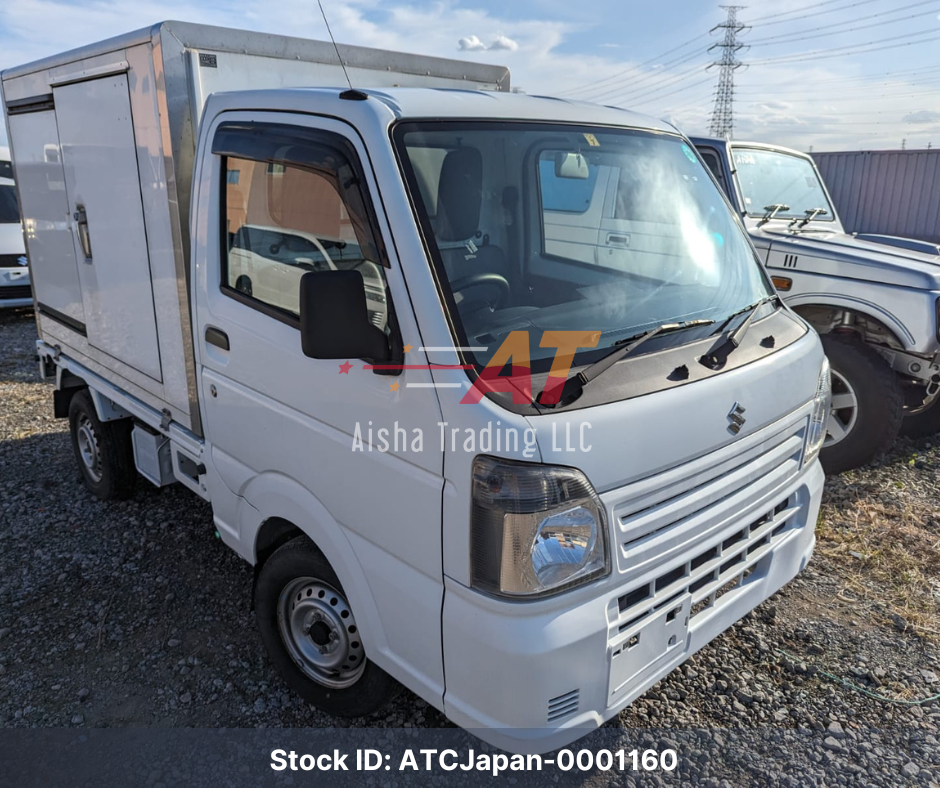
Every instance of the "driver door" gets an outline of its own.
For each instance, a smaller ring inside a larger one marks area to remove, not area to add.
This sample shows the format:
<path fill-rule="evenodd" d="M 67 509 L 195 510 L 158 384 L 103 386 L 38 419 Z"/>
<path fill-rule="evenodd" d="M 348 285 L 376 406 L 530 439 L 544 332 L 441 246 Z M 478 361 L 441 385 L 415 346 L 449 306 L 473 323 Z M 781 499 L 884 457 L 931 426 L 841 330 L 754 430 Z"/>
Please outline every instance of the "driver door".
<path fill-rule="evenodd" d="M 360 359 L 317 360 L 302 354 L 298 315 L 300 275 L 323 268 L 358 269 L 366 282 L 371 321 L 388 333 L 399 329 L 404 344 L 421 344 L 402 273 L 363 145 L 346 124 L 323 118 L 272 113 L 225 113 L 212 123 L 214 155 L 204 164 L 200 190 L 209 189 L 210 199 L 200 199 L 197 222 L 208 222 L 204 248 L 196 250 L 196 335 L 206 432 L 208 482 L 218 529 L 243 555 L 254 556 L 253 538 L 259 521 L 283 517 L 308 533 L 320 533 L 352 550 L 369 588 L 355 588 L 356 598 L 373 599 L 380 624 L 362 638 L 376 662 L 399 676 L 406 671 L 431 694 L 443 693 L 443 675 L 439 642 L 442 593 L 441 534 L 442 457 L 437 439 L 440 410 L 428 369 L 407 369 L 398 375 L 377 375 Z M 389 428 L 387 449 L 380 449 L 378 429 Z M 400 328 L 389 327 L 385 309 L 393 308 Z M 425 438 L 416 451 L 416 430 Z M 337 560 L 323 544 L 328 559 Z"/>

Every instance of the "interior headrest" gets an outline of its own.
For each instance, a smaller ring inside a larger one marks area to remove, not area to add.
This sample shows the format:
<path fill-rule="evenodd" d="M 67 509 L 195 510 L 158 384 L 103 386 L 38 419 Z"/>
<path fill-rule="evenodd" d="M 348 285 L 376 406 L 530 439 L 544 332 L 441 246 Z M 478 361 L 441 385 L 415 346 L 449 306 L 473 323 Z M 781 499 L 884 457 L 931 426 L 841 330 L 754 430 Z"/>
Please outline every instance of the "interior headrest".
<path fill-rule="evenodd" d="M 442 165 L 439 180 L 437 215 L 437 234 L 439 239 L 451 241 L 467 239 L 475 235 L 479 228 L 482 197 L 482 157 L 478 148 L 462 147 L 446 153 Z"/>

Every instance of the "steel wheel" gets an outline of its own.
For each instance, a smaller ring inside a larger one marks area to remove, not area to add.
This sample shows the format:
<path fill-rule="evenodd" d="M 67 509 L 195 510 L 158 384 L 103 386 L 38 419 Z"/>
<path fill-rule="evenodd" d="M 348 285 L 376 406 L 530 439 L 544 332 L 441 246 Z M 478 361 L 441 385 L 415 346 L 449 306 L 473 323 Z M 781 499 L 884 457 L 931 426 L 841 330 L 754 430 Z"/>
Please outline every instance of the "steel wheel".
<path fill-rule="evenodd" d="M 277 615 L 279 633 L 286 649 L 300 670 L 311 679 L 324 686 L 339 689 L 350 687 L 360 679 L 365 668 L 366 661 L 357 625 L 344 595 L 324 582 L 310 577 L 300 577 L 285 585 L 279 597 Z"/>
<path fill-rule="evenodd" d="M 858 398 L 854 389 L 845 377 L 833 368 L 831 372 L 832 388 L 832 404 L 827 424 L 827 435 L 824 443 L 824 447 L 836 445 L 844 439 L 855 427 L 858 417 Z"/>
<path fill-rule="evenodd" d="M 100 482 L 102 478 L 102 472 L 99 440 L 93 424 L 87 416 L 82 414 L 79 421 L 76 435 L 80 457 L 85 467 L 86 472 L 93 482 Z"/>

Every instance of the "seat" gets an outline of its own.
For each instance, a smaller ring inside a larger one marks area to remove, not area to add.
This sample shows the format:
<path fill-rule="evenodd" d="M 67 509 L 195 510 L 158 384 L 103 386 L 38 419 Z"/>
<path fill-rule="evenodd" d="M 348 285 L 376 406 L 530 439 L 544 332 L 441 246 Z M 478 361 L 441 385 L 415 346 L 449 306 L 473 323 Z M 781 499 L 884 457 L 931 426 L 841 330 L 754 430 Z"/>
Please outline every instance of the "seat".
<path fill-rule="evenodd" d="M 510 270 L 504 253 L 499 247 L 488 243 L 484 237 L 478 238 L 482 201 L 482 157 L 478 148 L 462 147 L 448 152 L 444 158 L 439 177 L 435 234 L 445 270 L 451 283 L 477 273 L 496 273 L 509 280 Z"/>

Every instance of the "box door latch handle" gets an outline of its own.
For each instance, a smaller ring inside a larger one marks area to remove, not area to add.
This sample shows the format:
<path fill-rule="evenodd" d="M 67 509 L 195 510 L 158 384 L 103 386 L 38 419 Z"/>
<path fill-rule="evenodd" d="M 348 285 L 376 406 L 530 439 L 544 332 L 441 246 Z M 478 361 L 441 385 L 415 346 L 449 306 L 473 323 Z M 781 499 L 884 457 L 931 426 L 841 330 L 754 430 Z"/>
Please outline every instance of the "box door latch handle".
<path fill-rule="evenodd" d="M 92 251 L 86 211 L 84 205 L 78 204 L 74 213 L 73 217 L 77 224 L 78 235 L 84 258 L 85 264 L 93 264 Z"/>
<path fill-rule="evenodd" d="M 226 351 L 230 350 L 229 338 L 227 334 L 221 330 L 211 326 L 207 326 L 205 330 L 205 338 L 207 343 Z"/>

